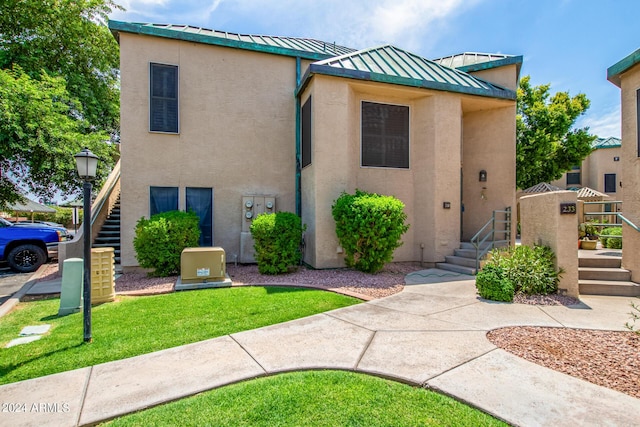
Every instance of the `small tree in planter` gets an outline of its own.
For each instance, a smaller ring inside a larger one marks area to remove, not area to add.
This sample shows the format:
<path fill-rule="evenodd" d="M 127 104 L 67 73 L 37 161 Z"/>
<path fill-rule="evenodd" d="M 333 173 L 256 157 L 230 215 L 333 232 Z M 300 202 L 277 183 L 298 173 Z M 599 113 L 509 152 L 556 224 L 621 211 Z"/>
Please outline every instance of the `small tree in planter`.
<path fill-rule="evenodd" d="M 583 249 L 589 249 L 591 250 L 596 249 L 598 239 L 597 234 L 597 230 L 596 226 L 588 222 L 579 224 L 579 240 L 581 240 L 581 245 L 579 246 Z"/>
<path fill-rule="evenodd" d="M 382 269 L 385 263 L 390 262 L 393 258 L 393 253 L 396 248 L 402 245 L 401 236 L 409 229 L 409 225 L 405 223 L 407 216 L 404 212 L 404 204 L 394 197 L 356 190 L 354 195 L 344 193 L 337 199 L 332 207 L 332 212 L 336 225 L 336 233 L 339 241 L 345 252 L 345 261 L 348 266 L 367 273 L 375 273 Z"/>

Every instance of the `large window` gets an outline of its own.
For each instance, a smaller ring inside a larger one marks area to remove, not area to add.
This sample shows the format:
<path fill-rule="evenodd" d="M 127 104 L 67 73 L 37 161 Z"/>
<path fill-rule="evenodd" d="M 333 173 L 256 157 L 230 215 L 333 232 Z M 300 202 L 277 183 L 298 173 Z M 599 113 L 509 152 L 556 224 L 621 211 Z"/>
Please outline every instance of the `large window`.
<path fill-rule="evenodd" d="M 151 187 L 150 189 L 150 216 L 167 211 L 178 210 L 178 187 Z"/>
<path fill-rule="evenodd" d="M 178 133 L 178 67 L 174 66 L 151 63 L 150 66 L 150 131 L 173 133 Z"/>
<path fill-rule="evenodd" d="M 570 172 L 566 174 L 566 182 L 567 186 L 572 185 L 580 185 L 581 183 L 581 173 L 579 172 Z"/>
<path fill-rule="evenodd" d="M 311 110 L 312 106 L 311 101 L 311 97 L 309 97 L 302 107 L 302 166 L 303 168 L 311 163 L 312 159 L 311 148 L 312 150 L 311 141 Z"/>
<path fill-rule="evenodd" d="M 213 218 L 213 188 L 204 188 L 186 187 L 186 211 L 193 211 L 199 218 L 199 228 L 201 233 L 199 242 L 199 246 L 213 246 L 213 234 L 212 230 Z"/>
<path fill-rule="evenodd" d="M 612 193 L 616 192 L 616 174 L 604 174 L 604 192 L 607 193 Z"/>
<path fill-rule="evenodd" d="M 361 165 L 367 167 L 409 168 L 409 107 L 362 101 L 362 131 L 361 154 Z"/>

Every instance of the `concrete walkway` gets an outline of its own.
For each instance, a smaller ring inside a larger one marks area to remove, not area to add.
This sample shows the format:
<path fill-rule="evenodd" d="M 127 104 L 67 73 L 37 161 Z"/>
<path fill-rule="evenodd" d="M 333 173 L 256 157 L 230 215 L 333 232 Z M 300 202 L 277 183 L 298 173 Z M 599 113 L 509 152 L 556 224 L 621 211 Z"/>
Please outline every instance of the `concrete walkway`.
<path fill-rule="evenodd" d="M 637 425 L 640 418 L 640 400 L 533 364 L 499 349 L 487 340 L 486 331 L 503 326 L 528 325 L 617 330 L 623 330 L 633 298 L 585 296 L 581 305 L 573 307 L 506 304 L 483 301 L 476 296 L 473 277 L 433 269 L 410 274 L 404 291 L 393 296 L 281 324 L 244 332 L 127 359 L 11 384 L 0 387 L 0 403 L 22 405 L 22 412 L 0 412 L 0 425 L 74 426 L 91 424 L 214 388 L 248 379 L 290 371 L 314 369 L 339 369 L 369 373 L 436 390 L 477 407 L 514 425 L 537 426 Z"/>

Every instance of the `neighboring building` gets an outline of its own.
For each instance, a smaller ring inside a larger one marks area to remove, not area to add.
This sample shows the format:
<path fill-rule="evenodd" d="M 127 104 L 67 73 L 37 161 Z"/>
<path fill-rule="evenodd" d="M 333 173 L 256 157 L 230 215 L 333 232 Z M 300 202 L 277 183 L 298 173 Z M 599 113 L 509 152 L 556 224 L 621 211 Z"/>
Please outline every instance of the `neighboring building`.
<path fill-rule="evenodd" d="M 551 182 L 551 184 L 564 189 L 571 189 L 587 187 L 608 195 L 611 201 L 617 201 L 622 200 L 623 187 L 622 176 L 622 148 L 620 138 L 610 137 L 608 138 L 597 138 L 593 143 L 593 147 L 594 151 L 583 161 L 581 165 L 575 166 L 571 171 L 567 172 L 558 180 Z"/>
<path fill-rule="evenodd" d="M 463 54 L 431 61 L 391 45 L 358 50 L 310 39 L 242 35 L 186 26 L 139 24 L 110 21 L 109 26 L 119 42 L 121 55 L 121 142 L 122 266 L 126 269 L 138 266 L 132 244 L 137 219 L 168 209 L 194 209 L 201 219 L 202 245 L 223 246 L 229 261 L 251 261 L 253 250 L 249 232 L 250 220 L 262 211 L 297 211 L 306 225 L 304 261 L 317 269 L 345 266 L 337 239 L 330 207 L 340 194 L 358 189 L 396 196 L 405 203 L 410 227 L 395 255 L 395 261 L 441 262 L 491 218 L 493 210 L 515 206 L 515 140 L 516 90 L 522 56 Z"/>
<path fill-rule="evenodd" d="M 621 118 L 622 152 L 621 158 L 622 168 L 622 180 L 625 191 L 622 199 L 623 203 L 622 208 L 624 216 L 633 226 L 627 222 L 623 222 L 623 254 L 622 267 L 632 271 L 632 281 L 640 283 L 640 232 L 638 228 L 640 224 L 640 48 L 607 69 L 607 79 L 621 89 Z"/>

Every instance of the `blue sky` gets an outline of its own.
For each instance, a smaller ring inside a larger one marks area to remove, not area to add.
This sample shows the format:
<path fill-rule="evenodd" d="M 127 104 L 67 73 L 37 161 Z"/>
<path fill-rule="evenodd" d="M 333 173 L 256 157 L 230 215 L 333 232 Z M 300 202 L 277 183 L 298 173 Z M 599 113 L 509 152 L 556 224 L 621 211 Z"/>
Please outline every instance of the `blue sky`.
<path fill-rule="evenodd" d="M 584 92 L 591 101 L 591 108 L 577 123 L 578 127 L 589 126 L 592 133 L 602 137 L 620 136 L 620 90 L 606 80 L 606 69 L 640 47 L 636 21 L 640 13 L 640 0 L 307 0 L 116 0 L 126 11 L 116 11 L 109 16 L 119 21 L 185 24 L 230 32 L 312 38 L 360 49 L 389 43 L 430 59 L 465 52 L 499 53 L 524 56 L 521 76 L 530 75 L 533 85 L 551 83 L 551 92 L 567 91 L 572 95 Z"/>

